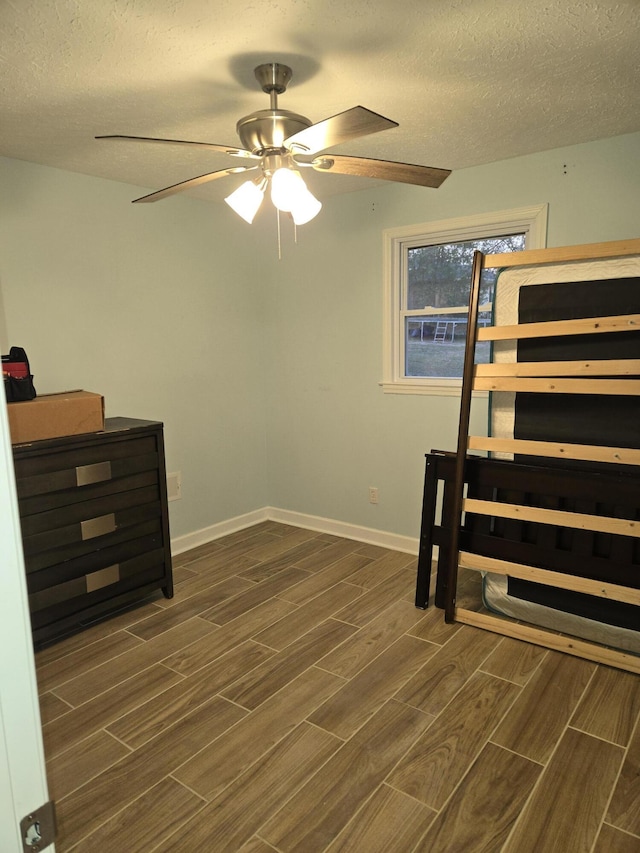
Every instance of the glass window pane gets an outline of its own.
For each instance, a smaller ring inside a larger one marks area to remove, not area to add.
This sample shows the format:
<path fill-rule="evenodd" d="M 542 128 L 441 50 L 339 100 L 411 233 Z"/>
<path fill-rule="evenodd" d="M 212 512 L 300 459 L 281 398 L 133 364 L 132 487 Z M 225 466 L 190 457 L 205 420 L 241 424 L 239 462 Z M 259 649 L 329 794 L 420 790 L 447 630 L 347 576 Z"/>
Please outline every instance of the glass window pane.
<path fill-rule="evenodd" d="M 409 311 L 427 308 L 468 308 L 473 253 L 477 249 L 487 254 L 523 250 L 525 242 L 525 234 L 518 234 L 412 248 L 408 248 L 408 271 L 405 309 Z M 466 312 L 453 311 L 431 316 L 406 317 L 404 333 L 405 341 L 405 376 L 412 377 L 457 378 L 462 377 L 467 320 Z M 497 271 L 490 270 L 483 277 L 480 295 L 480 305 L 492 300 Z M 484 342 L 476 346 L 476 362 L 488 362 L 490 353 L 489 344 Z M 486 324 L 491 320 L 488 312 L 479 314 L 479 324 Z"/>

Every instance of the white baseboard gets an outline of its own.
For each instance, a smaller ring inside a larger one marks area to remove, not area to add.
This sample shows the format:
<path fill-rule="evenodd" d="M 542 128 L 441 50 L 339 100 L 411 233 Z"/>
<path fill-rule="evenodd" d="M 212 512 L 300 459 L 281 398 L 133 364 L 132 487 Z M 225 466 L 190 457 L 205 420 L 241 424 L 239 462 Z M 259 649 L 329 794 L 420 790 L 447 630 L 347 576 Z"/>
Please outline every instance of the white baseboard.
<path fill-rule="evenodd" d="M 207 543 L 237 531 L 254 525 L 269 519 L 267 512 L 268 508 L 263 508 L 223 521 L 185 535 L 171 539 L 171 553 L 175 555 Z"/>
<path fill-rule="evenodd" d="M 176 538 L 171 541 L 172 554 L 176 555 L 224 536 L 267 520 L 274 521 L 319 532 L 326 533 L 394 550 L 417 555 L 419 548 L 419 539 L 321 517 L 273 507 L 264 507 L 249 513 L 244 514 Z"/>
<path fill-rule="evenodd" d="M 320 532 L 327 533 L 342 537 L 399 551 L 417 555 L 419 548 L 419 539 L 399 535 L 384 531 L 351 524 L 335 520 L 272 507 L 267 507 L 269 519 L 275 521 Z"/>

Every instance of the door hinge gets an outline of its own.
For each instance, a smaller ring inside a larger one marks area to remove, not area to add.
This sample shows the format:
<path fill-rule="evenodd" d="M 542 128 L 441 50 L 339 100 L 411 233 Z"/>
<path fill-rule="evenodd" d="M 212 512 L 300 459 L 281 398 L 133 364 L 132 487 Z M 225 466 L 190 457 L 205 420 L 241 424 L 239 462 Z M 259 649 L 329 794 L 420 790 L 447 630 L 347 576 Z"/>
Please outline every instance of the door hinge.
<path fill-rule="evenodd" d="M 37 853 L 44 850 L 49 846 L 54 843 L 56 835 L 56 824 L 55 805 L 53 801 L 49 801 L 23 818 L 20 823 L 20 829 L 24 853 Z"/>

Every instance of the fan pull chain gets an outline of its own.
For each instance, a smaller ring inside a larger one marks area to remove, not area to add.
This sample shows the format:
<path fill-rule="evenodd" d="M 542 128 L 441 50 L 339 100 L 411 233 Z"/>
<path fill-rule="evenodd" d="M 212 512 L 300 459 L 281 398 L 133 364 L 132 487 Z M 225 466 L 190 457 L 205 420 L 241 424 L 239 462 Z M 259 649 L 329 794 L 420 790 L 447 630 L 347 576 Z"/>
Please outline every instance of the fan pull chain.
<path fill-rule="evenodd" d="M 282 257 L 281 250 L 281 231 L 280 214 L 280 210 L 276 207 L 277 219 L 277 231 L 278 253 L 278 258 L 280 261 Z"/>

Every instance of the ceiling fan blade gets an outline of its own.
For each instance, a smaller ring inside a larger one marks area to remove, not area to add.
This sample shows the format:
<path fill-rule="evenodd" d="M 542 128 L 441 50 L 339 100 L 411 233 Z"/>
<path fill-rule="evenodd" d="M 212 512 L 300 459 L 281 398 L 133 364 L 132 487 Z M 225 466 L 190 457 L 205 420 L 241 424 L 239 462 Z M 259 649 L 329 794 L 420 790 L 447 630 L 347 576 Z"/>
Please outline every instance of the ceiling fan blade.
<path fill-rule="evenodd" d="M 196 177 L 187 180 L 133 200 L 133 203 L 145 203 L 157 201 L 177 193 L 186 190 L 193 188 L 225 176 L 235 174 L 256 170 L 257 166 L 250 167 L 237 167 L 215 171 Z"/>
<path fill-rule="evenodd" d="M 437 168 L 390 161 L 348 156 L 331 155 L 308 162 L 316 171 L 365 177 L 374 179 L 405 183 L 427 187 L 436 188 L 450 175 L 451 170 Z"/>
<path fill-rule="evenodd" d="M 292 135 L 285 140 L 284 145 L 290 149 L 300 149 L 305 153 L 314 154 L 325 150 L 330 147 L 367 135 L 398 126 L 398 123 L 384 117 L 361 106 L 357 106 L 312 125 Z"/>
<path fill-rule="evenodd" d="M 260 159 L 255 155 L 246 149 L 210 143 L 183 140 L 133 136 L 121 135 L 104 135 L 94 137 L 97 139 L 104 139 L 134 141 L 194 146 L 201 147 L 234 156 L 255 159 Z"/>

